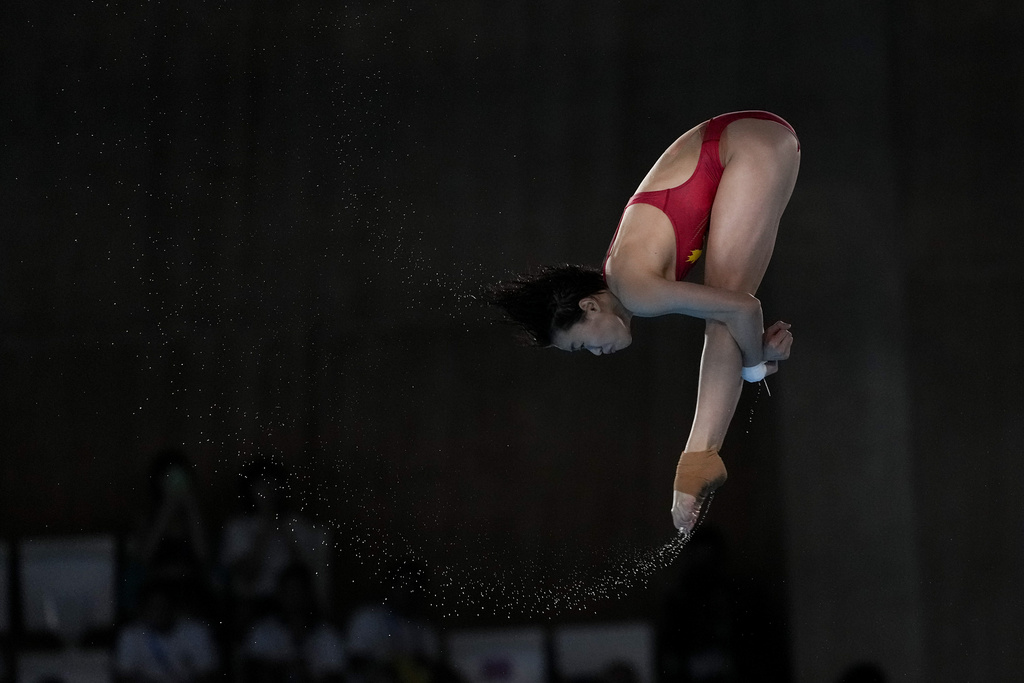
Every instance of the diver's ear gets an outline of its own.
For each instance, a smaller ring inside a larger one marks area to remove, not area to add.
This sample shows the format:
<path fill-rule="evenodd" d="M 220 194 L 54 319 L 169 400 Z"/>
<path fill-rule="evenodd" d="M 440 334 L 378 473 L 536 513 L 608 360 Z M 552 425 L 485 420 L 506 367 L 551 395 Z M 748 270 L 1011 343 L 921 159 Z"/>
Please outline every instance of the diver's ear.
<path fill-rule="evenodd" d="M 599 311 L 600 306 L 596 298 L 592 296 L 588 296 L 581 299 L 579 303 L 580 308 L 589 313 Z"/>

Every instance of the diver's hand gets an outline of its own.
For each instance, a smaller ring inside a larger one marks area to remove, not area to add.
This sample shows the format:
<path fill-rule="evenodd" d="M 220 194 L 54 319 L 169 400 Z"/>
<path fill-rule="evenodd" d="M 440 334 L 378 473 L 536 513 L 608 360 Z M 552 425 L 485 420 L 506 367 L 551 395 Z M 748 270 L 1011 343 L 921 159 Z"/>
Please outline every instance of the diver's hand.
<path fill-rule="evenodd" d="M 790 354 L 793 341 L 793 336 L 790 331 L 791 325 L 782 321 L 773 323 L 764 333 L 762 342 L 763 360 L 770 363 L 788 359 Z"/>

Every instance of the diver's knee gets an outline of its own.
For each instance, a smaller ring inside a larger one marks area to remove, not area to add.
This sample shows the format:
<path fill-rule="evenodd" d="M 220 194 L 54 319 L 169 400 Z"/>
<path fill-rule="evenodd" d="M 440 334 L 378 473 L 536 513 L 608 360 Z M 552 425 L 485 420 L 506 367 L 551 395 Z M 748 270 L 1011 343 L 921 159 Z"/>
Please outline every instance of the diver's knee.
<path fill-rule="evenodd" d="M 707 320 L 705 327 L 705 336 L 714 337 L 725 335 L 730 337 L 731 335 L 725 323 L 713 320 Z"/>

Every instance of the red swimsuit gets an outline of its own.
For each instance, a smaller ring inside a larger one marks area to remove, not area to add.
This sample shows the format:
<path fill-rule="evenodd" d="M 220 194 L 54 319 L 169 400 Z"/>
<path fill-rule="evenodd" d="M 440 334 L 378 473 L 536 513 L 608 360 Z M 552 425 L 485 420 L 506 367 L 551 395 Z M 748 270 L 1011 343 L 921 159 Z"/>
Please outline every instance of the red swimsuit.
<path fill-rule="evenodd" d="M 652 205 L 666 214 L 674 228 L 676 243 L 676 280 L 682 280 L 700 257 L 715 197 L 724 169 L 719 157 L 719 139 L 726 126 L 737 119 L 750 118 L 774 121 L 784 126 L 796 136 L 795 131 L 789 123 L 774 114 L 764 111 L 751 110 L 725 114 L 709 120 L 706 127 L 696 169 L 691 177 L 681 184 L 673 188 L 654 191 L 640 192 L 632 196 L 625 207 L 639 203 Z M 618 227 L 612 241 L 613 245 L 618 232 Z M 605 263 L 612 250 L 610 246 Z"/>

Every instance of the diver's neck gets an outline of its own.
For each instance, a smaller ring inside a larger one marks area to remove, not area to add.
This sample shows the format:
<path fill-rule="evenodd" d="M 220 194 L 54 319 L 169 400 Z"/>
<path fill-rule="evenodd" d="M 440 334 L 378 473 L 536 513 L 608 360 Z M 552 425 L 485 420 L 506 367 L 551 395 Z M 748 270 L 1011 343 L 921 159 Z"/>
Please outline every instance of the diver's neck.
<path fill-rule="evenodd" d="M 607 303 L 611 308 L 611 312 L 622 320 L 628 326 L 634 314 L 626 308 L 616 295 L 608 289 L 601 293 L 605 296 Z"/>

